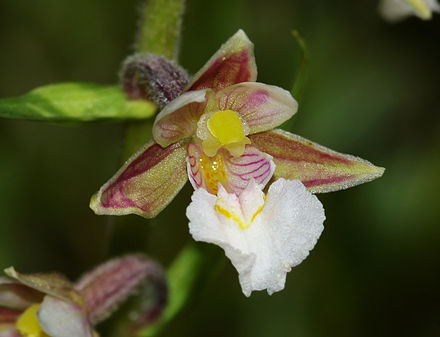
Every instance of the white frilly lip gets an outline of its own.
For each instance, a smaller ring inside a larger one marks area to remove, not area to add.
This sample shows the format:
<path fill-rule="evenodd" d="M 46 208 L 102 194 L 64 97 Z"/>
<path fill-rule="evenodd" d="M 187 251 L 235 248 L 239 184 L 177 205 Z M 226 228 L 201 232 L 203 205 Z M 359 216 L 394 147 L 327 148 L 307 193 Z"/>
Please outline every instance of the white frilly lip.
<path fill-rule="evenodd" d="M 195 240 L 213 243 L 224 249 L 225 253 L 239 273 L 239 279 L 244 295 L 249 296 L 253 290 L 266 290 L 270 294 L 282 290 L 284 286 L 287 272 L 304 260 L 315 245 L 322 231 L 325 218 L 323 206 L 317 198 L 307 190 L 301 182 L 297 180 L 279 179 L 271 185 L 265 199 L 260 186 L 252 180 L 244 191 L 238 197 L 235 193 L 229 194 L 220 184 L 217 196 L 209 193 L 203 188 L 198 189 L 194 192 L 186 213 L 190 221 L 189 226 L 190 232 Z"/>

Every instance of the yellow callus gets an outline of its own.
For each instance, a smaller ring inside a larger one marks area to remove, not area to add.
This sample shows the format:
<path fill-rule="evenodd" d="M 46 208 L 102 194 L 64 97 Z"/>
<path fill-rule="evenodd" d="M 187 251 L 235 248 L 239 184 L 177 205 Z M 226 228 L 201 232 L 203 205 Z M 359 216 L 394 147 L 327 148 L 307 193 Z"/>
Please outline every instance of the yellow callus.
<path fill-rule="evenodd" d="M 207 122 L 207 126 L 210 133 L 207 139 L 203 141 L 202 146 L 205 153 L 211 157 L 215 155 L 220 147 L 224 147 L 235 157 L 240 156 L 244 153 L 246 144 L 250 144 L 249 138 L 245 136 L 242 123 L 237 113 L 231 110 L 221 110 L 214 113 Z"/>
<path fill-rule="evenodd" d="M 40 307 L 40 304 L 33 304 L 26 309 L 21 315 L 18 319 L 16 323 L 16 329 L 25 337 L 50 337 L 42 329 L 37 319 L 37 313 Z"/>

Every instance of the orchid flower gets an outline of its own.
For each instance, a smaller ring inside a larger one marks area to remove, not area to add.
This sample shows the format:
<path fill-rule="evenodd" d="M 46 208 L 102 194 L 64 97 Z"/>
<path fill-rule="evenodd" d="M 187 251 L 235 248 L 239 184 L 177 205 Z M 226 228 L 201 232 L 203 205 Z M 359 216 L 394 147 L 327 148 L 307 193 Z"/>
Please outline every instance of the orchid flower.
<path fill-rule="evenodd" d="M 5 269 L 6 277 L 0 277 L 0 337 L 98 337 L 97 333 L 93 330 L 93 326 L 109 316 L 140 284 L 147 276 L 151 276 L 157 268 L 152 262 L 139 255 L 128 255 L 107 262 L 91 272 L 84 275 L 75 285 L 68 281 L 63 275 L 56 273 L 23 274 L 18 272 L 12 267 Z"/>
<path fill-rule="evenodd" d="M 383 17 L 389 21 L 397 21 L 411 15 L 414 15 L 424 20 L 428 20 L 432 18 L 433 12 L 440 12 L 440 6 L 436 0 L 382 0 L 379 8 L 381 13 Z"/>
<path fill-rule="evenodd" d="M 196 190 L 202 188 L 213 195 L 217 194 L 219 182 L 226 192 L 238 195 L 245 190 L 252 179 L 262 188 L 272 177 L 301 181 L 310 192 L 328 192 L 343 189 L 372 180 L 382 175 L 383 170 L 362 159 L 333 151 L 293 134 L 275 128 L 293 116 L 297 109 L 297 103 L 285 89 L 256 82 L 257 72 L 252 43 L 243 31 L 238 30 L 211 58 L 189 83 L 182 94 L 170 102 L 157 116 L 153 126 L 153 138 L 135 153 L 108 182 L 104 184 L 91 199 L 90 206 L 96 214 L 120 215 L 135 214 L 148 218 L 154 217 L 169 204 L 188 179 Z"/>

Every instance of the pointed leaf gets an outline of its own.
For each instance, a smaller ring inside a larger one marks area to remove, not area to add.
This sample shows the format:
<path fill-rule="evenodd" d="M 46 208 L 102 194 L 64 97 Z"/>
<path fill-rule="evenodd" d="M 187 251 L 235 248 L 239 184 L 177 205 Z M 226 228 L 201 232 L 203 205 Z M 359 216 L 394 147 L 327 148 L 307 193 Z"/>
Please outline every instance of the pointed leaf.
<path fill-rule="evenodd" d="M 216 93 L 215 98 L 218 110 L 230 110 L 234 111 L 238 114 L 249 130 L 249 134 L 260 132 L 272 129 L 280 125 L 294 115 L 298 108 L 298 104 L 288 91 L 278 87 L 254 82 L 247 82 L 230 86 Z M 210 97 L 209 107 L 212 104 Z"/>
<path fill-rule="evenodd" d="M 162 268 L 157 264 L 146 257 L 141 255 L 128 255 L 108 261 L 82 277 L 76 284 L 76 288 L 85 300 L 89 315 L 88 317 L 93 324 L 97 324 L 109 316 L 117 309 L 119 305 L 135 292 L 141 284 L 147 280 L 152 280 L 158 284 L 156 288 L 161 293 L 160 297 L 164 299 L 161 303 L 157 303 L 161 312 L 166 302 L 167 294 L 166 282 Z M 142 312 L 143 316 L 147 313 Z"/>
<path fill-rule="evenodd" d="M 61 83 L 37 88 L 24 95 L 17 97 L 0 99 L 0 117 L 4 118 L 23 119 L 57 122 L 84 122 L 104 120 L 145 119 L 153 116 L 156 109 L 152 103 L 144 100 L 127 100 L 123 91 L 117 86 L 104 86 L 87 83 Z"/>
<path fill-rule="evenodd" d="M 146 144 L 125 163 L 121 168 L 92 198 L 90 202 L 91 209 L 97 214 L 117 215 L 136 214 L 148 218 L 154 217 L 167 206 L 184 185 L 187 179 L 185 159 L 186 155 L 185 142 L 176 143 L 164 148 L 152 141 Z"/>
<path fill-rule="evenodd" d="M 153 137 L 156 142 L 162 146 L 165 147 L 182 139 L 191 136 L 195 133 L 200 116 L 204 113 L 206 104 L 205 101 L 207 90 L 200 90 L 196 91 L 193 91 L 182 94 L 164 108 L 157 116 L 153 126 Z"/>
<path fill-rule="evenodd" d="M 54 273 L 43 273 L 23 274 L 16 271 L 13 267 L 5 268 L 5 273 L 10 277 L 17 280 L 24 285 L 45 294 L 48 294 L 61 299 L 83 305 L 83 300 L 75 290 L 70 282 L 62 274 Z"/>
<path fill-rule="evenodd" d="M 274 176 L 275 178 L 296 179 L 301 180 L 304 185 L 313 193 L 319 193 L 335 191 L 348 188 L 363 183 L 367 182 L 382 176 L 384 169 L 380 167 L 375 166 L 369 162 L 360 158 L 350 155 L 338 153 L 301 137 L 279 129 L 271 131 L 255 134 L 249 137 L 253 144 L 260 150 L 271 155 L 276 165 Z"/>
<path fill-rule="evenodd" d="M 244 154 L 238 157 L 233 157 L 226 149 L 221 149 L 215 157 L 209 157 L 204 154 L 201 145 L 189 144 L 187 149 L 188 153 L 187 162 L 188 175 L 193 188 L 197 189 L 201 187 L 213 194 L 217 194 L 219 182 L 230 193 L 240 194 L 246 187 L 253 178 L 257 184 L 264 186 L 270 179 L 275 169 L 275 166 L 271 156 L 258 150 L 256 147 L 247 145 Z"/>
<path fill-rule="evenodd" d="M 210 88 L 216 91 L 231 85 L 242 82 L 252 82 L 256 81 L 257 75 L 257 69 L 254 56 L 254 46 L 243 31 L 239 30 L 224 44 L 220 48 L 194 77 L 187 87 L 187 90 L 196 90 Z"/>

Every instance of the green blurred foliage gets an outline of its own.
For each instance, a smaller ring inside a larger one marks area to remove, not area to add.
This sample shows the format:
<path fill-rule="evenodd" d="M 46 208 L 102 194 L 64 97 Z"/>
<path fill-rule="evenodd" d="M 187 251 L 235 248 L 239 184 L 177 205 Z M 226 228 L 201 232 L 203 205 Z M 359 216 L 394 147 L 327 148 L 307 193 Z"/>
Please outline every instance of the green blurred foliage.
<path fill-rule="evenodd" d="M 438 100 L 440 15 L 428 23 L 412 18 L 394 25 L 388 24 L 378 17 L 376 1 L 294 1 L 230 0 L 220 1 L 187 0 L 180 61 L 193 74 L 237 28 L 243 28 L 255 44 L 260 81 L 290 88 L 300 60 L 300 52 L 290 32 L 297 28 L 309 48 L 309 78 L 291 131 L 338 151 L 356 154 L 388 169 L 380 180 L 348 190 L 319 196 L 326 209 L 325 231 L 309 258 L 289 274 L 285 290 L 270 297 L 258 292 L 248 299 L 241 294 L 235 270 L 225 258 L 225 269 L 213 268 L 217 273 L 212 282 L 200 288 L 199 296 L 164 332 L 163 336 L 295 336 L 302 337 L 335 336 L 440 336 L 439 243 L 440 232 L 439 219 L 440 118 Z M 14 265 L 21 271 L 59 270 L 74 279 L 82 272 L 111 255 L 142 249 L 166 266 L 190 238 L 184 213 L 191 194 L 189 185 L 158 218 L 149 221 L 133 216 L 113 219 L 95 216 L 88 208 L 88 199 L 117 169 L 121 154 L 122 126 L 118 124 L 63 126 L 27 121 L 0 120 L 0 266 Z M 140 7 L 139 1 L 93 0 L 64 1 L 44 0 L 35 1 L 0 1 L 0 97 L 19 95 L 37 86 L 58 82 L 83 81 L 105 84 L 116 83 L 118 71 L 123 58 L 132 52 Z"/>

